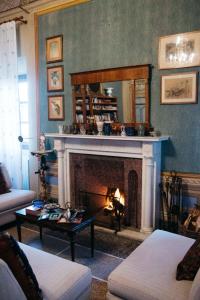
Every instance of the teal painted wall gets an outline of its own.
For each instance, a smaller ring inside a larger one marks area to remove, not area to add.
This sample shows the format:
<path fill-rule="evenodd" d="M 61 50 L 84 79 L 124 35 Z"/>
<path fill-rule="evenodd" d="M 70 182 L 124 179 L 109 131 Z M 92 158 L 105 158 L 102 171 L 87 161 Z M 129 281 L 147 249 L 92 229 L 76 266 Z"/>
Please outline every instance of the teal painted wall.
<path fill-rule="evenodd" d="M 47 67 L 45 55 L 45 38 L 63 33 L 64 39 L 64 61 L 56 65 L 63 64 L 65 77 L 64 83 L 65 109 L 65 123 L 72 123 L 72 99 L 69 73 L 114 67 L 148 64 L 153 64 L 151 90 L 151 107 L 150 118 L 152 126 L 163 134 L 171 135 L 170 142 L 163 144 L 163 153 L 162 170 L 175 170 L 185 172 L 200 172 L 200 103 L 187 105 L 160 105 L 160 75 L 171 73 L 184 72 L 192 70 L 199 71 L 199 67 L 194 68 L 167 70 L 158 70 L 158 42 L 160 36 L 192 31 L 200 29 L 200 0 L 94 0 L 88 3 L 41 16 L 39 18 L 39 70 L 40 82 L 39 91 L 40 97 L 41 131 L 48 132 L 58 132 L 57 126 L 60 122 L 48 121 L 46 69 Z"/>

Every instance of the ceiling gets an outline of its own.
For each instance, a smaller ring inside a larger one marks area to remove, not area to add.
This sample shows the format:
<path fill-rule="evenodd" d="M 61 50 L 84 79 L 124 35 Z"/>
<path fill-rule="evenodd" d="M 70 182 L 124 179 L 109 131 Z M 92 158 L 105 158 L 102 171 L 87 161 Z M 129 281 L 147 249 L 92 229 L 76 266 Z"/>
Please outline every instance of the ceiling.
<path fill-rule="evenodd" d="M 39 0 L 1 0 L 0 3 L 0 13 L 11 10 L 12 9 L 16 8 L 21 6 L 22 8 L 25 4 L 26 5 L 30 3 L 38 1 Z"/>

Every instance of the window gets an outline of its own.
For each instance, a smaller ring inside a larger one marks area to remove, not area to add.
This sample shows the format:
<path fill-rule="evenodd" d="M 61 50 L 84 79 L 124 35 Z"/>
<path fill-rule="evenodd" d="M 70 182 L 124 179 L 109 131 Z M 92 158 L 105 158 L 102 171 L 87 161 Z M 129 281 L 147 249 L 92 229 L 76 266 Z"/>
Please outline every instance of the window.
<path fill-rule="evenodd" d="M 22 185 L 24 189 L 29 189 L 29 137 L 30 139 L 29 132 L 29 103 L 28 88 L 28 84 L 27 75 L 25 74 L 19 74 L 18 77 L 19 98 L 20 108 L 20 116 L 21 134 L 22 138 L 23 136 L 23 141 L 21 145 L 22 155 Z"/>

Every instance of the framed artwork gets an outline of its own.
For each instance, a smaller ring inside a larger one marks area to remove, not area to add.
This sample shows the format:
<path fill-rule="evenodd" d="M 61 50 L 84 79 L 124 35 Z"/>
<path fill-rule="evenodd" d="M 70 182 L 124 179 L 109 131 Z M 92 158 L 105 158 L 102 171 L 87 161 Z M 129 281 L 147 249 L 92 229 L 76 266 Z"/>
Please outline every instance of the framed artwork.
<path fill-rule="evenodd" d="M 63 37 L 64 36 L 61 35 L 52 37 L 46 39 L 46 59 L 47 63 L 51 63 L 61 61 L 63 60 Z"/>
<path fill-rule="evenodd" d="M 167 36 L 160 37 L 159 42 L 159 69 L 183 68 L 185 67 L 200 66 L 200 31 L 194 31 L 196 32 L 191 32 L 178 34 Z"/>
<path fill-rule="evenodd" d="M 64 89 L 64 70 L 63 66 L 57 66 L 55 67 L 51 67 L 47 68 L 47 90 L 50 91 L 60 91 Z"/>
<path fill-rule="evenodd" d="M 197 103 L 197 72 L 190 72 L 186 73 L 182 73 L 170 75 L 161 76 L 161 104 L 180 104 Z"/>
<path fill-rule="evenodd" d="M 51 120 L 64 120 L 64 96 L 62 95 L 56 95 L 54 96 L 48 96 L 48 119 Z"/>

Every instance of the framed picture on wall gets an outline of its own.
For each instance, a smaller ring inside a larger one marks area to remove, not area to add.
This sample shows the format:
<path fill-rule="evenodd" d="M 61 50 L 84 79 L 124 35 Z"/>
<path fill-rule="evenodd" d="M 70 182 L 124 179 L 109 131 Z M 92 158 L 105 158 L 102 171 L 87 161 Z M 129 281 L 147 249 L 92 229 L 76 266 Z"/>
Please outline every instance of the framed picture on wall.
<path fill-rule="evenodd" d="M 159 69 L 183 68 L 185 67 L 200 66 L 200 31 L 194 31 L 196 32 L 191 32 L 178 34 L 167 36 L 160 37 L 159 42 Z"/>
<path fill-rule="evenodd" d="M 62 91 L 64 88 L 64 67 L 62 66 L 57 66 L 55 67 L 48 67 L 47 70 L 47 90 L 50 91 Z"/>
<path fill-rule="evenodd" d="M 171 75 L 167 75 L 161 76 L 161 104 L 182 104 L 197 103 L 197 72 L 186 72 L 184 73 L 175 74 Z"/>
<path fill-rule="evenodd" d="M 51 63 L 61 61 L 63 60 L 63 35 L 59 35 L 57 36 L 51 37 L 46 39 L 46 59 L 47 63 Z"/>
<path fill-rule="evenodd" d="M 51 120 L 64 120 L 64 96 L 62 95 L 56 95 L 54 96 L 48 96 L 48 119 Z"/>

